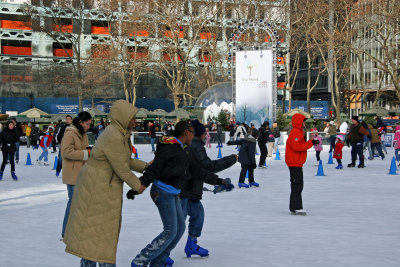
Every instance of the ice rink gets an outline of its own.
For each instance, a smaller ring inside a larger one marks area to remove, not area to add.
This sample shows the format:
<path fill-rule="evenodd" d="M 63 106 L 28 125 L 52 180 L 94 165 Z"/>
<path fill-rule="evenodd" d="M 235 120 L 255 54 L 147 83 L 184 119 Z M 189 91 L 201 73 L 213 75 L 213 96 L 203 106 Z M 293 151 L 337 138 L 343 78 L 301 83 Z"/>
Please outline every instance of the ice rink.
<path fill-rule="evenodd" d="M 309 150 L 304 170 L 305 187 L 303 193 L 303 202 L 308 216 L 290 216 L 288 206 L 290 189 L 289 172 L 284 160 L 284 147 L 281 146 L 281 160 L 267 159 L 268 168 L 255 170 L 255 180 L 261 184 L 259 188 L 237 189 L 240 167 L 238 163 L 231 168 L 218 174 L 223 178 L 230 177 L 235 185 L 234 191 L 217 194 L 204 191 L 205 223 L 202 237 L 198 239 L 200 245 L 210 250 L 210 256 L 205 258 L 186 258 L 184 251 L 187 235 L 185 234 L 171 256 L 175 261 L 175 266 L 212 267 L 315 266 L 400 266 L 400 175 L 388 175 L 391 159 L 394 154 L 393 148 L 389 148 L 386 159 L 366 160 L 366 169 L 346 168 L 350 158 L 350 148 L 344 147 L 344 170 L 336 170 L 334 165 L 328 165 L 328 147 L 321 153 L 326 177 L 315 176 L 317 169 L 314 149 Z M 8 164 L 0 186 L 0 266 L 9 267 L 44 266 L 79 266 L 79 258 L 64 252 L 65 246 L 60 240 L 62 224 L 67 198 L 66 187 L 52 169 L 56 154 L 49 154 L 50 167 L 37 165 L 35 161 L 40 152 L 29 150 L 34 166 L 25 166 L 27 147 L 21 147 L 20 163 L 15 168 L 20 181 L 14 182 L 11 178 Z M 163 229 L 157 210 L 147 191 L 133 201 L 124 198 L 122 226 L 118 247 L 117 266 L 129 266 L 134 256 Z M 138 147 L 140 159 L 150 161 L 153 156 L 150 145 L 142 145 Z M 233 147 L 223 147 L 222 154 L 227 155 L 237 152 Z M 212 159 L 216 159 L 218 151 L 215 146 L 207 151 Z"/>

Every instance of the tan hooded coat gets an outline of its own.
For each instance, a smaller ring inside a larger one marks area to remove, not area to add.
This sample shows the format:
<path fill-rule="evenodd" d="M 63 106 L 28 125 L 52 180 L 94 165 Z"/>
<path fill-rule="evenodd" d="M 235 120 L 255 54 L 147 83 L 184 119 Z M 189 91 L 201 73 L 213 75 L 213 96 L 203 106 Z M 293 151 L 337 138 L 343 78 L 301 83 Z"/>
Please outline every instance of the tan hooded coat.
<path fill-rule="evenodd" d="M 139 160 L 131 159 L 131 151 L 130 133 L 127 129 L 130 121 L 138 110 L 126 101 L 120 100 L 113 104 L 110 114 L 112 122 L 98 139 L 87 162 L 80 171 L 76 184 L 64 240 L 67 252 L 95 262 L 116 263 L 116 254 L 121 222 L 121 214 L 124 182 L 136 191 L 140 189 L 141 184 L 139 179 L 133 174 L 131 170 L 143 172 L 147 164 Z"/>

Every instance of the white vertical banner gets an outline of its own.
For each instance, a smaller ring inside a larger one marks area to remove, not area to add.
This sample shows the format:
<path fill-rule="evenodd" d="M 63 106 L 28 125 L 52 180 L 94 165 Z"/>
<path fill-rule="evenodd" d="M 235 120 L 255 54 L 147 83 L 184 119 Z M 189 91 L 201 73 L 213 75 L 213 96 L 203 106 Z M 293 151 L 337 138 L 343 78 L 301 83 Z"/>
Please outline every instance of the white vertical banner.
<path fill-rule="evenodd" d="M 275 73 L 274 54 L 272 50 L 257 50 L 253 51 L 242 51 L 236 52 L 236 120 L 239 122 L 244 122 L 249 125 L 253 123 L 257 128 L 265 121 L 272 123 L 275 117 L 274 110 L 274 104 L 276 104 L 276 99 L 274 99 L 274 75 Z"/>

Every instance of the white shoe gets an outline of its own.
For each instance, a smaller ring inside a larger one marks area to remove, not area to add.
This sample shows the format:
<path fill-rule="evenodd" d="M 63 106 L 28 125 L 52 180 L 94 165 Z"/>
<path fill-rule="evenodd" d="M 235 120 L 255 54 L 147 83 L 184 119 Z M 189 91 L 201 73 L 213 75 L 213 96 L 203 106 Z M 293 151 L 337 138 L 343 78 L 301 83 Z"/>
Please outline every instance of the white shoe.
<path fill-rule="evenodd" d="M 43 165 L 43 162 L 38 159 L 36 161 L 39 165 Z"/>
<path fill-rule="evenodd" d="M 43 165 L 45 166 L 49 166 L 49 163 L 48 162 L 44 162 Z"/>
<path fill-rule="evenodd" d="M 297 210 L 291 211 L 291 215 L 299 215 L 306 216 L 307 214 L 305 210 L 303 209 L 299 209 L 301 210 Z"/>

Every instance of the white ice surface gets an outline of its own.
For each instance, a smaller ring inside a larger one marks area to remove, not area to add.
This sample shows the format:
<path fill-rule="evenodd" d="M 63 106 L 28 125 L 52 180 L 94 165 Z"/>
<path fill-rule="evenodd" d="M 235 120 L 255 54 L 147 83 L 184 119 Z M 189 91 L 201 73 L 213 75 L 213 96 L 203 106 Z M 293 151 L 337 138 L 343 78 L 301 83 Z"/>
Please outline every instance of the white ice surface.
<path fill-rule="evenodd" d="M 303 193 L 303 202 L 308 216 L 289 216 L 288 203 L 290 189 L 289 174 L 282 152 L 280 161 L 268 158 L 268 169 L 255 171 L 256 181 L 260 183 L 260 188 L 240 189 L 215 195 L 208 192 L 204 192 L 205 224 L 199 244 L 210 250 L 210 257 L 187 259 L 183 251 L 187 237 L 186 233 L 171 255 L 175 262 L 175 266 L 211 267 L 268 266 L 400 266 L 400 175 L 387 175 L 394 149 L 389 149 L 387 159 L 366 161 L 366 169 L 347 168 L 336 170 L 334 165 L 327 165 L 328 157 L 326 146 L 322 155 L 326 177 L 316 177 L 315 152 L 310 149 L 304 169 L 305 187 Z M 18 183 L 11 180 L 9 164 L 0 185 L 0 267 L 37 266 L 79 266 L 79 258 L 64 252 L 65 246 L 60 240 L 61 229 L 67 198 L 66 187 L 52 170 L 56 153 L 49 156 L 50 166 L 24 166 L 28 149 L 21 147 L 21 162 L 17 166 Z M 117 266 L 130 266 L 131 259 L 163 229 L 157 209 L 150 199 L 148 190 L 133 201 L 124 199 L 122 227 L 118 247 Z M 221 178 L 229 177 L 237 184 L 240 165 L 236 164 L 230 169 L 220 173 Z M 152 160 L 151 146 L 138 146 L 141 159 Z M 344 165 L 349 164 L 350 152 L 347 146 L 344 150 Z M 223 147 L 223 156 L 236 152 L 233 147 Z M 218 152 L 215 146 L 207 152 L 213 160 Z M 33 163 L 40 151 L 30 151 Z"/>

